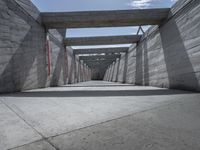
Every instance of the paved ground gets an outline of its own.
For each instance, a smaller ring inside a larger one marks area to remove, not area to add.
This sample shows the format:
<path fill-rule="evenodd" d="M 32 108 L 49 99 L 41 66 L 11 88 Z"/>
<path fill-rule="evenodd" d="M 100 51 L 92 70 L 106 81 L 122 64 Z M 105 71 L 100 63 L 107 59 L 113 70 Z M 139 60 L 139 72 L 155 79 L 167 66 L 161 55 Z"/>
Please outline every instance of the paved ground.
<path fill-rule="evenodd" d="M 15 150 L 134 150 L 200 150 L 200 94 L 175 90 L 170 90 L 151 87 L 136 87 L 126 84 L 125 85 L 114 83 L 94 81 L 54 88 L 49 88 L 7 95 L 1 95 L 0 100 L 0 150 L 12 149 Z"/>

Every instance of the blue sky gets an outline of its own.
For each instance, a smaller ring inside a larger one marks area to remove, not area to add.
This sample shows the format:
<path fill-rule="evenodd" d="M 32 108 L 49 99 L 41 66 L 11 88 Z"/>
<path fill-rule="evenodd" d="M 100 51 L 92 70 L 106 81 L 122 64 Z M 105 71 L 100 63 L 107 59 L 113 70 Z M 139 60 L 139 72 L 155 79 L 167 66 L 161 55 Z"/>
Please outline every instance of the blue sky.
<path fill-rule="evenodd" d="M 58 11 L 56 12 L 63 11 L 80 11 L 99 10 L 114 10 L 125 9 L 144 8 L 152 8 L 169 7 L 173 4 L 175 0 L 32 0 L 34 4 L 38 7 L 40 11 Z"/>
<path fill-rule="evenodd" d="M 176 0 L 32 0 L 32 1 L 38 8 L 41 12 L 61 12 L 82 11 L 103 10 L 115 10 L 134 9 L 153 8 L 157 8 L 170 7 L 174 4 Z M 135 34 L 137 31 L 137 27 L 118 27 L 116 28 L 100 28 L 70 29 L 67 30 L 67 37 L 76 37 L 93 36 L 124 35 Z M 145 30 L 148 27 L 144 27 Z"/>

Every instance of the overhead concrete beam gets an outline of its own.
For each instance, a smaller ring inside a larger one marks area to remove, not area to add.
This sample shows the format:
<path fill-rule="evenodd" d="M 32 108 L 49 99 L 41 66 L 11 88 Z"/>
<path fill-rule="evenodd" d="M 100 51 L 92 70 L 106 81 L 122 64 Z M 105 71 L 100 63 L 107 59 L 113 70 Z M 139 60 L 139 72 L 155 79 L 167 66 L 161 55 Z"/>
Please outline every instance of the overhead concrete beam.
<path fill-rule="evenodd" d="M 116 60 L 116 58 L 112 58 L 114 59 L 106 59 L 108 60 L 104 59 L 94 59 L 90 60 L 92 59 L 88 60 L 85 60 L 82 62 L 87 63 L 94 63 L 92 64 L 99 63 L 103 63 L 112 62 Z"/>
<path fill-rule="evenodd" d="M 104 45 L 121 44 L 129 44 L 136 43 L 140 40 L 141 36 L 142 35 L 122 35 L 120 36 L 106 36 L 90 37 L 83 37 L 67 38 L 65 39 L 64 44 L 67 46 L 78 46 L 95 45 Z"/>
<path fill-rule="evenodd" d="M 92 69 L 99 69 L 99 70 L 102 70 L 105 71 L 109 67 L 110 64 L 107 64 L 107 65 L 91 65 L 91 66 L 89 65 L 90 68 Z M 111 63 L 112 64 L 112 63 Z"/>
<path fill-rule="evenodd" d="M 101 66 L 108 65 L 114 62 L 115 61 L 107 61 L 105 62 L 84 62 L 89 66 L 94 66 L 98 65 Z"/>
<path fill-rule="evenodd" d="M 117 47 L 113 48 L 101 48 L 87 49 L 74 49 L 73 52 L 75 55 L 80 54 L 94 54 L 109 53 L 117 53 L 124 52 L 124 53 L 128 51 L 129 47 Z"/>
<path fill-rule="evenodd" d="M 97 60 L 95 61 L 102 60 L 106 60 L 113 59 L 111 60 L 118 58 L 120 58 L 122 56 L 119 54 L 115 55 L 102 55 L 88 56 L 79 56 L 79 59 L 84 61 L 93 60 Z"/>
<path fill-rule="evenodd" d="M 96 61 L 98 60 L 88 61 L 84 61 L 84 63 L 88 65 L 90 67 L 96 67 L 103 66 L 107 66 L 111 64 L 115 61 L 117 60 L 115 59 L 111 60 L 100 60 Z"/>
<path fill-rule="evenodd" d="M 115 61 L 107 61 L 105 62 L 98 61 L 94 62 L 86 62 L 87 65 L 91 68 L 96 68 L 103 69 L 107 69 L 109 65 L 110 65 Z"/>
<path fill-rule="evenodd" d="M 159 25 L 163 20 L 167 18 L 170 10 L 169 8 L 162 8 L 158 9 L 142 9 L 126 10 L 122 10 L 100 11 L 96 11 L 74 12 L 47 12 L 41 13 L 41 16 L 43 24 L 48 28 L 80 28 L 101 27 L 111 27 L 130 26 L 151 25 Z"/>

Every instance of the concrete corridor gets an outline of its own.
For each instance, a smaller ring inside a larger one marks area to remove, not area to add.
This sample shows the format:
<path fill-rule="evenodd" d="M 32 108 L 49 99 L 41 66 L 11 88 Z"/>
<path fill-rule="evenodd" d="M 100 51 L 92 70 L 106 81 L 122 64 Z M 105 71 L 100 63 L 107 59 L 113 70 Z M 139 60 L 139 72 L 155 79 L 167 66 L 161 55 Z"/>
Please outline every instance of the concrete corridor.
<path fill-rule="evenodd" d="M 115 83 L 100 81 L 90 81 L 81 83 L 59 87 L 33 90 L 14 94 L 1 95 L 0 100 L 0 150 L 12 149 L 15 150 L 134 150 L 200 150 L 200 94 L 190 92 L 175 90 L 171 90 L 152 87 L 139 87 L 126 84 Z"/>

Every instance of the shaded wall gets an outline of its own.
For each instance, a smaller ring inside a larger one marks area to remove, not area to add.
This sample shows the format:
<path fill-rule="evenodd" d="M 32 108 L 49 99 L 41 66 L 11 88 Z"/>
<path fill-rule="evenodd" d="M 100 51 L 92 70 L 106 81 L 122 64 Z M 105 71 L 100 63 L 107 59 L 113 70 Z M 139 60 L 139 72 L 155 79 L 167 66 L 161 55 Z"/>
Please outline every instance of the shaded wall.
<path fill-rule="evenodd" d="M 91 76 L 92 80 L 103 80 L 106 68 L 105 70 L 105 67 L 102 68 L 100 67 L 96 68 L 91 68 L 91 70 L 92 78 Z"/>
<path fill-rule="evenodd" d="M 200 91 L 200 0 L 179 0 L 172 8 L 168 18 L 160 27 L 154 26 L 149 29 L 145 34 L 137 45 L 133 45 L 129 50 L 127 63 L 125 63 L 127 66 L 127 71 L 125 74 L 125 83 L 131 83 L 135 85 L 146 85 L 171 88 Z M 122 74 L 118 73 L 118 82 L 123 82 L 122 78 Z M 124 67 L 124 64 L 125 58 L 123 56 L 120 61 L 124 63 L 120 68 L 121 71 Z M 111 81 L 108 77 L 103 79 Z M 105 77 L 110 75 L 105 74 Z M 106 73 L 110 73 L 107 70 Z"/>
<path fill-rule="evenodd" d="M 40 20 L 40 13 L 36 7 L 32 4 L 30 0 L 0 0 L 0 92 L 9 92 L 20 91 L 29 89 L 40 88 L 51 86 L 56 86 L 65 84 L 69 83 L 73 83 L 77 82 L 75 74 L 75 67 L 73 63 L 79 61 L 73 58 L 72 51 L 69 47 L 66 51 L 63 44 L 63 39 L 65 36 L 65 30 L 47 30 L 41 25 Z M 48 69 L 47 48 L 47 35 L 49 36 L 50 42 L 50 48 L 51 70 L 50 75 Z M 88 68 L 82 67 L 86 70 Z M 86 79 L 82 80 L 85 81 Z"/>

